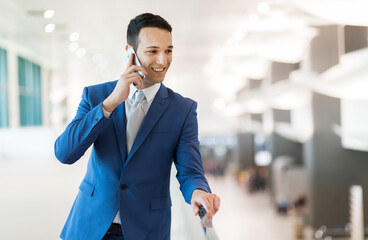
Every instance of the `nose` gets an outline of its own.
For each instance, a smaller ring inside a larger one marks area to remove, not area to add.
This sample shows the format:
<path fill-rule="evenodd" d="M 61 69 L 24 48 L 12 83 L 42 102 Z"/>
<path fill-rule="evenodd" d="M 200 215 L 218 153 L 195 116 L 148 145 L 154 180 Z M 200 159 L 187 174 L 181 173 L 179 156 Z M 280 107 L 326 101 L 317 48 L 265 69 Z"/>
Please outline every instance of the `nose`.
<path fill-rule="evenodd" d="M 160 52 L 157 57 L 156 62 L 157 60 L 157 64 L 166 65 L 167 59 L 164 53 L 162 52 Z"/>

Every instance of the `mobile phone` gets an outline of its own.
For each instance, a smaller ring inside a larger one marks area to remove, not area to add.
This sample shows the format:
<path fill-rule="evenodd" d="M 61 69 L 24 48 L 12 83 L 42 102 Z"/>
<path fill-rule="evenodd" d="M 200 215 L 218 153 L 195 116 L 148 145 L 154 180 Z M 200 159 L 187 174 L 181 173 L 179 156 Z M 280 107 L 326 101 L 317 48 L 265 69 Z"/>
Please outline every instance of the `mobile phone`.
<path fill-rule="evenodd" d="M 138 66 L 142 66 L 141 65 L 133 47 L 131 47 L 124 53 L 123 58 L 123 60 L 126 66 L 128 65 L 130 57 L 131 54 L 133 53 L 135 57 L 134 58 L 133 64 Z M 142 71 L 138 71 L 138 73 L 143 79 L 145 76 Z"/>

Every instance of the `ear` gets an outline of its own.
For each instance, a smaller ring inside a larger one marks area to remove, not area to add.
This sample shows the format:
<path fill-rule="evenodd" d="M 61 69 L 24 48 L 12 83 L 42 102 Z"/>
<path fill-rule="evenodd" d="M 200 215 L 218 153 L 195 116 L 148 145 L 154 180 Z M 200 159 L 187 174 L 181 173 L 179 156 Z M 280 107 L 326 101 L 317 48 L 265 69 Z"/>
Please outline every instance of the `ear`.
<path fill-rule="evenodd" d="M 129 48 L 133 47 L 129 44 L 126 44 L 125 48 L 126 52 Z"/>

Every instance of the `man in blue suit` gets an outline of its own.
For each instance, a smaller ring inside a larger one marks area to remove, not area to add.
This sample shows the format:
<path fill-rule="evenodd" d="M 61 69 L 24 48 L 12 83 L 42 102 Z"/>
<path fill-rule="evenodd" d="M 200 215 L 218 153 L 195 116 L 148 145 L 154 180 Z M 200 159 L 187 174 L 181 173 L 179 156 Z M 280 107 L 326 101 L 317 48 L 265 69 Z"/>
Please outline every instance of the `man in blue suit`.
<path fill-rule="evenodd" d="M 199 207 L 203 206 L 207 211 L 210 218 L 219 210 L 220 198 L 212 193 L 205 178 L 199 149 L 196 102 L 180 95 L 165 87 L 162 83 L 171 63 L 173 46 L 171 33 L 172 29 L 168 22 L 158 15 L 146 13 L 133 18 L 128 25 L 126 50 L 133 47 L 142 66 L 133 65 L 134 54 L 130 56 L 129 63 L 125 71 L 117 81 L 86 87 L 83 92 L 82 98 L 75 117 L 55 142 L 55 154 L 59 161 L 66 164 L 74 164 L 92 144 L 93 146 L 85 177 L 79 187 L 79 191 L 61 234 L 61 239 L 84 240 L 116 239 L 133 240 L 170 240 L 171 202 L 169 189 L 171 166 L 175 164 L 180 188 L 186 202 L 192 205 L 194 212 L 198 214 Z M 143 115 L 141 124 L 135 109 L 139 109 Z M 144 79 L 139 75 L 138 71 L 144 72 Z M 134 129 L 138 125 L 135 134 Z"/>

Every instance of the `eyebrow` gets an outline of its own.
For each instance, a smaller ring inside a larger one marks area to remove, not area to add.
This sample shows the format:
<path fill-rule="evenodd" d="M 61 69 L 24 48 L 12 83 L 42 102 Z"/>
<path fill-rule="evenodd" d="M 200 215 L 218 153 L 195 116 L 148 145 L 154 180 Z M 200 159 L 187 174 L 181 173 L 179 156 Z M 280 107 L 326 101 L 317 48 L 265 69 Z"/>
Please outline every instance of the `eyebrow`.
<path fill-rule="evenodd" d="M 160 48 L 157 46 L 148 46 L 147 48 L 146 46 L 146 50 L 148 48 L 152 48 L 156 49 Z M 168 48 L 173 49 L 173 45 L 171 45 L 166 48 Z"/>

